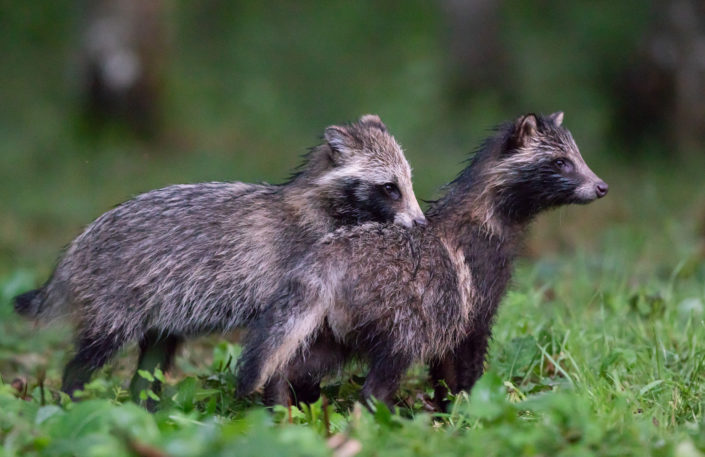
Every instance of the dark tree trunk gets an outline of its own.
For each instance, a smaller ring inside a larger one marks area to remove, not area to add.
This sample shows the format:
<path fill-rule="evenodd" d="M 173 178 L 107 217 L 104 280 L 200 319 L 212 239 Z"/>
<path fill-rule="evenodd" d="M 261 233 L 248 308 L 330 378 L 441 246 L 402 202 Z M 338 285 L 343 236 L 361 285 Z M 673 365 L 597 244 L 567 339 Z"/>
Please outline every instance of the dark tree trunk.
<path fill-rule="evenodd" d="M 616 94 L 618 102 L 617 127 L 628 142 L 640 147 L 639 142 L 633 143 L 633 138 L 652 138 L 669 145 L 670 149 L 682 155 L 702 147 L 705 142 L 705 56 L 705 3 L 699 0 L 659 0 L 653 3 L 653 22 L 642 42 L 641 48 L 634 61 L 616 87 Z"/>
<path fill-rule="evenodd" d="M 449 74 L 448 83 L 450 100 L 456 105 L 464 105 L 477 91 L 492 90 L 505 94 L 507 87 L 501 86 L 507 82 L 506 61 L 501 40 L 500 17 L 501 0 L 441 0 L 441 6 L 444 14 L 445 32 L 449 54 L 448 70 Z"/>
<path fill-rule="evenodd" d="M 115 121 L 124 123 L 139 135 L 148 136 L 155 134 L 159 127 L 160 109 L 166 46 L 165 29 L 165 2 L 161 0 L 90 0 L 82 2 L 84 17 L 81 39 L 82 70 L 83 78 L 82 89 L 91 125 Z"/>

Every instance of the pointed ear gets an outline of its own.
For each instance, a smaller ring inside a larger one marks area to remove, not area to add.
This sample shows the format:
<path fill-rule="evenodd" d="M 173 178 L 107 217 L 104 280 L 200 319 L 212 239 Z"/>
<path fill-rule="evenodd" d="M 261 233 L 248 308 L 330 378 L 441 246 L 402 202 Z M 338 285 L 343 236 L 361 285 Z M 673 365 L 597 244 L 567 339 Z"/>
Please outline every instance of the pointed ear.
<path fill-rule="evenodd" d="M 514 137 L 518 146 L 523 146 L 531 138 L 535 136 L 537 132 L 537 119 L 535 114 L 531 113 L 521 117 L 515 122 L 515 132 Z"/>
<path fill-rule="evenodd" d="M 559 111 L 552 114 L 548 116 L 556 127 L 560 127 L 562 124 L 564 116 L 564 113 L 561 111 Z"/>
<path fill-rule="evenodd" d="M 378 115 L 372 114 L 366 114 L 359 118 L 359 123 L 378 128 L 380 130 L 383 132 L 387 132 L 388 131 L 386 126 Z"/>
<path fill-rule="evenodd" d="M 331 159 L 335 165 L 339 165 L 354 154 L 354 150 L 359 149 L 358 141 L 345 126 L 330 126 L 325 129 L 324 137 L 331 150 Z"/>

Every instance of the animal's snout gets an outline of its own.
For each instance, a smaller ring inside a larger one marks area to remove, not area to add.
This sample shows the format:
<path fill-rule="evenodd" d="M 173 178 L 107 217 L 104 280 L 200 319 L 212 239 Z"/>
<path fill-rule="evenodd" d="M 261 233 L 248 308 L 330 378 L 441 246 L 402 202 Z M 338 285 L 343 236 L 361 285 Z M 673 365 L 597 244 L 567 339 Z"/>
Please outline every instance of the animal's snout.
<path fill-rule="evenodd" d="M 413 225 L 416 226 L 424 226 L 428 223 L 427 222 L 426 218 L 422 216 L 423 217 L 420 217 L 413 219 Z"/>
<path fill-rule="evenodd" d="M 603 181 L 599 181 L 596 185 L 595 189 L 597 197 L 600 198 L 604 197 L 608 192 L 609 188 L 608 184 Z"/>

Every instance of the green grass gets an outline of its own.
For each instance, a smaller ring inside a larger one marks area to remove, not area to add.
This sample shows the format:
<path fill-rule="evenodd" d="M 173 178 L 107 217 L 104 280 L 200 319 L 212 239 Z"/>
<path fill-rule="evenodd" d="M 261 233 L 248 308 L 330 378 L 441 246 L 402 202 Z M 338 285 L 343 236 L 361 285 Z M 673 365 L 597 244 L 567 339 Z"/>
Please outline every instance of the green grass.
<path fill-rule="evenodd" d="M 695 456 L 705 454 L 705 263 L 691 204 L 675 204 L 690 185 L 668 186 L 672 176 L 652 170 L 617 170 L 623 178 L 604 201 L 551 213 L 537 222 L 527 245 L 527 256 L 519 261 L 514 283 L 504 301 L 496 323 L 486 373 L 470 394 L 456 397 L 448 414 L 426 412 L 423 398 L 431 393 L 423 366 L 413 369 L 402 384 L 397 415 L 380 407 L 372 414 L 356 402 L 364 370 L 352 366 L 341 378 L 328 380 L 326 409 L 321 402 L 303 410 L 279 408 L 270 413 L 259 407 L 259 399 L 235 400 L 233 367 L 240 350 L 235 337 L 211 337 L 187 343 L 159 399 L 160 410 L 154 416 L 130 401 L 126 388 L 135 360 L 133 347 L 97 375 L 78 403 L 58 393 L 61 369 L 70 354 L 70 327 L 58 325 L 37 327 L 13 315 L 8 298 L 42 280 L 31 270 L 16 270 L 1 281 L 0 334 L 0 455 L 231 455 L 340 455 L 347 449 L 359 450 L 359 455 L 635 455 Z M 651 185 L 663 186 L 662 191 L 647 199 Z M 692 183 L 689 194 L 697 193 L 697 182 Z"/>

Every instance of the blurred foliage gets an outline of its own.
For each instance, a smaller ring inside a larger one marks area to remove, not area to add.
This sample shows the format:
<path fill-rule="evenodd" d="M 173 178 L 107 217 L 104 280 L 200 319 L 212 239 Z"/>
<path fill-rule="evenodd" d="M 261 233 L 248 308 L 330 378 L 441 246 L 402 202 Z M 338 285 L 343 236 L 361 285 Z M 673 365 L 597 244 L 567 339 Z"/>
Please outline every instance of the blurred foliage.
<path fill-rule="evenodd" d="M 527 111 L 566 111 L 566 120 L 590 164 L 613 185 L 625 172 L 657 169 L 670 154 L 668 146 L 631 137 L 615 142 L 612 131 L 616 109 L 611 82 L 629 62 L 648 23 L 648 7 L 636 0 L 613 3 L 575 2 L 568 4 L 504 2 L 501 9 L 500 34 L 509 69 L 506 75 L 515 89 L 510 98 L 488 87 L 477 91 L 462 105 L 456 104 L 446 82 L 450 79 L 445 24 L 438 5 L 431 2 L 281 2 L 274 5 L 250 1 L 167 2 L 168 40 L 162 135 L 150 142 L 141 141 L 119 124 L 96 133 L 80 113 L 80 26 L 84 15 L 80 2 L 60 0 L 0 5 L 0 179 L 0 273 L 22 266 L 47 274 L 58 247 L 68 242 L 84 225 L 110 207 L 142 191 L 174 183 L 210 180 L 280 181 L 286 178 L 307 148 L 317 143 L 326 125 L 352 120 L 367 112 L 379 113 L 404 146 L 415 171 L 415 184 L 419 198 L 434 199 L 438 188 L 458 173 L 460 163 L 493 125 Z M 620 146 L 626 142 L 650 153 L 653 158 L 642 165 Z M 627 209 L 637 202 L 630 201 L 631 194 L 621 193 Z M 682 166 L 666 161 L 666 166 L 680 173 Z"/>

